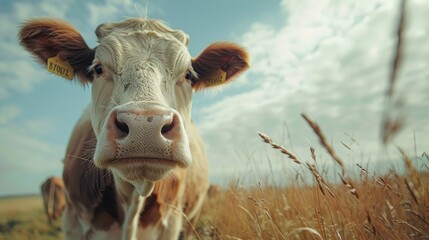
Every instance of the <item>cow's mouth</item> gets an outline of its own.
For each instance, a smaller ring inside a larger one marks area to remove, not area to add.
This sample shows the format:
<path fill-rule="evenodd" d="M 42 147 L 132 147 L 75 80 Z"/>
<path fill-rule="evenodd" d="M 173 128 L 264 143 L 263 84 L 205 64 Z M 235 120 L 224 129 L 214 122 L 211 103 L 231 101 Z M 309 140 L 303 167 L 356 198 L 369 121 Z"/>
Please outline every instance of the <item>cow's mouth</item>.
<path fill-rule="evenodd" d="M 134 158 L 121 158 L 112 160 L 110 164 L 112 168 L 113 167 L 119 167 L 124 166 L 133 167 L 158 168 L 162 169 L 165 168 L 173 168 L 177 166 L 183 167 L 180 165 L 182 165 L 179 161 L 163 159 L 161 158 L 138 158 L 132 157 Z"/>
<path fill-rule="evenodd" d="M 179 161 L 170 160 L 166 159 L 150 158 L 122 158 L 111 161 L 108 167 L 113 171 L 118 173 L 124 179 L 130 181 L 134 181 L 140 179 L 146 179 L 152 181 L 156 181 L 160 180 L 166 176 L 174 169 L 178 167 L 182 167 Z"/>

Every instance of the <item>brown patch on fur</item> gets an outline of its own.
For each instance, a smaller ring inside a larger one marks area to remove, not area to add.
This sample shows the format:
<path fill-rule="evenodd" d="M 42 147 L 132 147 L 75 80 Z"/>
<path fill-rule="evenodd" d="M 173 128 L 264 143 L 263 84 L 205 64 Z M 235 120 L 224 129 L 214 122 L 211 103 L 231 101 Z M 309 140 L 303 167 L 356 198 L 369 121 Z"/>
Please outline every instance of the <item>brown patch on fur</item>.
<path fill-rule="evenodd" d="M 170 205 L 175 205 L 179 199 L 180 196 L 178 196 L 180 185 L 180 180 L 176 179 L 167 178 L 156 183 L 152 194 L 146 200 L 144 208 L 140 216 L 140 226 L 145 227 L 151 225 L 155 225 L 159 223 L 163 218 L 167 211 Z"/>
<path fill-rule="evenodd" d="M 168 178 L 156 183 L 155 186 L 153 193 L 157 195 L 157 201 L 161 203 L 162 204 L 174 204 L 175 201 L 177 201 L 177 196 L 179 191 L 180 185 L 181 184 L 179 179 L 173 178 Z"/>
<path fill-rule="evenodd" d="M 87 121 L 76 126 L 71 137 L 67 150 L 64 164 L 63 177 L 67 191 L 69 200 L 75 207 L 86 212 L 91 212 L 95 209 L 95 214 L 102 209 L 115 219 L 119 219 L 113 178 L 110 172 L 106 170 L 100 169 L 94 166 L 93 159 L 96 141 L 96 138 L 92 129 L 91 122 Z M 95 220 L 98 217 L 94 216 Z"/>
<path fill-rule="evenodd" d="M 158 198 L 156 194 L 152 193 L 153 194 L 146 198 L 145 203 L 143 210 L 140 215 L 139 222 L 140 226 L 144 228 L 151 225 L 155 225 L 161 221 L 162 217 L 161 210 L 161 206 L 157 200 L 157 198 Z"/>
<path fill-rule="evenodd" d="M 78 31 L 71 25 L 61 20 L 44 18 L 27 21 L 23 24 L 18 34 L 18 37 L 22 46 L 28 51 L 33 54 L 40 63 L 46 66 L 48 58 L 59 55 L 62 60 L 67 60 L 73 68 L 77 77 L 79 78 L 81 83 L 83 84 L 91 80 L 87 70 L 94 58 L 94 50 L 89 48 Z"/>
<path fill-rule="evenodd" d="M 230 82 L 245 70 L 249 68 L 250 64 L 250 59 L 248 53 L 241 47 L 235 44 L 226 42 L 218 42 L 211 45 L 204 50 L 198 57 L 193 60 L 192 64 L 193 68 L 198 75 L 198 79 L 193 82 L 193 88 L 197 90 L 207 87 L 205 83 L 206 83 L 207 79 L 212 79 L 216 77 L 215 75 L 221 70 L 225 71 L 227 74 L 225 82 Z"/>
<path fill-rule="evenodd" d="M 91 221 L 96 230 L 102 230 L 106 231 L 110 229 L 111 225 L 118 221 L 119 224 L 120 217 L 118 213 L 117 206 L 116 194 L 114 186 L 109 186 L 104 189 L 101 202 L 98 206 L 94 211 L 94 215 Z"/>

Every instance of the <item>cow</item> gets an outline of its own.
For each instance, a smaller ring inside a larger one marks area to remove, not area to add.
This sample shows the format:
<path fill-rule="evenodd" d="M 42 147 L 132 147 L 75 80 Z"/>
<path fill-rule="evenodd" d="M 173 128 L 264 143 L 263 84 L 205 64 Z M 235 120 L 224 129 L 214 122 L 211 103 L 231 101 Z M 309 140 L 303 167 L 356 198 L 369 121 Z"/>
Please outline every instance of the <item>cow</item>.
<path fill-rule="evenodd" d="M 52 220 L 57 220 L 61 215 L 66 205 L 64 193 L 64 184 L 62 178 L 58 177 L 48 177 L 41 185 L 41 192 L 43 199 L 45 213 L 48 219 L 49 224 L 52 224 Z"/>
<path fill-rule="evenodd" d="M 207 197 L 210 198 L 208 199 L 213 198 L 219 195 L 222 191 L 222 190 L 221 186 L 220 186 L 216 184 L 210 184 L 208 189 L 207 192 Z"/>
<path fill-rule="evenodd" d="M 141 18 L 132 18 L 119 22 L 112 22 L 99 25 L 95 31 L 99 44 L 93 48 L 88 47 L 80 33 L 71 25 L 59 19 L 38 18 L 27 21 L 21 27 L 18 35 L 21 45 L 33 55 L 48 70 L 67 79 L 77 79 L 81 84 L 91 86 L 91 101 L 73 130 L 66 152 L 63 172 L 66 200 L 66 208 L 63 214 L 63 228 L 65 239 L 174 239 L 190 236 L 208 188 L 208 162 L 202 141 L 191 118 L 192 96 L 194 92 L 227 84 L 234 80 L 250 66 L 249 55 L 243 47 L 229 42 L 214 42 L 193 59 L 187 48 L 189 37 L 184 31 L 172 29 L 160 20 Z"/>

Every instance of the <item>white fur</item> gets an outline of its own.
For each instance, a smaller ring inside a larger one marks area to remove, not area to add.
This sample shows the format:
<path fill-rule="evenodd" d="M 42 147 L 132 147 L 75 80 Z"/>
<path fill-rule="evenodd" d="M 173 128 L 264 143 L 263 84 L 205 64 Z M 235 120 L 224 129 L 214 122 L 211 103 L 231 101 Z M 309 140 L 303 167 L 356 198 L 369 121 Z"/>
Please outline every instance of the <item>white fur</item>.
<path fill-rule="evenodd" d="M 125 240 L 137 240 L 138 230 L 138 226 L 140 213 L 144 204 L 144 197 L 140 196 L 140 195 L 137 190 L 135 190 L 132 195 L 131 204 L 128 208 L 126 213 L 125 220 L 122 226 L 122 239 Z"/>

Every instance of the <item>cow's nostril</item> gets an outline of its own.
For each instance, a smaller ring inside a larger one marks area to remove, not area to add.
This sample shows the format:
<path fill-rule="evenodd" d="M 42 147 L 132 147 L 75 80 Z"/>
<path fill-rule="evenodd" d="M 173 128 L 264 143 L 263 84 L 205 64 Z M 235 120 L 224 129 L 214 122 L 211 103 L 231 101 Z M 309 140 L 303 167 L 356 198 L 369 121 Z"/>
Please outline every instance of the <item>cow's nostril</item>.
<path fill-rule="evenodd" d="M 118 121 L 116 118 L 115 123 L 115 124 L 117 128 L 119 131 L 118 138 L 123 138 L 127 136 L 129 132 L 129 128 L 127 124 L 124 122 Z"/>
<path fill-rule="evenodd" d="M 174 128 L 175 124 L 173 120 L 172 122 L 164 125 L 161 130 L 161 134 L 164 135 L 171 131 Z"/>

